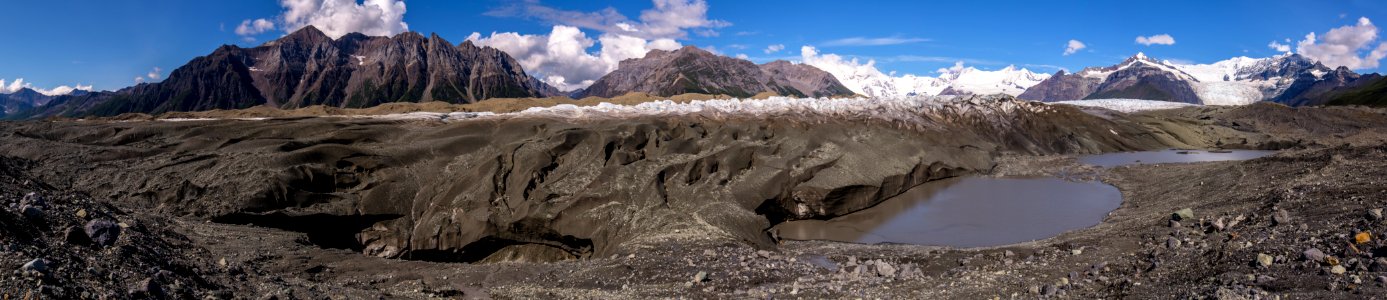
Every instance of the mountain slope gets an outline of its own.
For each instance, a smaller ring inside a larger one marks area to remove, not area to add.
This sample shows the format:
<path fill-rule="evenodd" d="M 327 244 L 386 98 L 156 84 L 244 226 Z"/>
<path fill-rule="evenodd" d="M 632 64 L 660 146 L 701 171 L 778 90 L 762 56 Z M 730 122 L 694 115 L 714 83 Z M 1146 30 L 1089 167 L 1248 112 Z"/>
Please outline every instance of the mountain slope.
<path fill-rule="evenodd" d="M 581 97 L 614 97 L 633 92 L 641 92 L 659 96 L 670 96 L 687 93 L 718 94 L 740 97 L 748 97 L 764 92 L 803 97 L 846 96 L 854 94 L 825 71 L 806 65 L 799 65 L 781 61 L 758 66 L 750 61 L 717 55 L 690 45 L 673 51 L 651 50 L 644 58 L 623 60 L 616 70 L 602 77 L 587 88 L 575 94 Z"/>
<path fill-rule="evenodd" d="M 1381 107 L 1387 106 L 1387 77 L 1379 76 L 1372 74 L 1363 77 L 1372 76 L 1374 77 L 1366 80 L 1365 79 L 1362 85 L 1356 88 L 1349 89 L 1330 97 L 1328 101 L 1324 101 L 1326 105 L 1359 105 Z"/>
<path fill-rule="evenodd" d="M 26 113 L 26 117 L 97 115 L 112 115 L 129 112 L 152 113 L 217 109 L 234 109 L 262 105 L 290 108 L 318 105 L 341 107 L 365 107 L 390 102 L 445 101 L 455 103 L 468 103 L 496 97 L 545 97 L 544 85 L 535 85 L 516 61 L 503 52 L 489 47 L 478 47 L 468 42 L 458 45 L 451 44 L 436 35 L 427 38 L 415 32 L 407 32 L 391 37 L 372 37 L 355 33 L 333 40 L 311 25 L 277 40 L 252 48 L 243 48 L 226 45 L 175 70 L 163 82 L 139 85 L 118 91 L 59 98 L 47 105 Z"/>

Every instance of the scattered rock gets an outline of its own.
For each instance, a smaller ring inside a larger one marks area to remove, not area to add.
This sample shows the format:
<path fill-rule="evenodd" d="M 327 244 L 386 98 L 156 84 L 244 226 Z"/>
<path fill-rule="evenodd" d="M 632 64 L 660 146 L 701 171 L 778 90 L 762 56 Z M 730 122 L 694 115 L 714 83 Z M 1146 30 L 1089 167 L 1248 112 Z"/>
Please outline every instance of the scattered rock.
<path fill-rule="evenodd" d="M 120 227 L 116 224 L 108 220 L 92 220 L 87 223 L 84 228 L 86 234 L 94 244 L 104 247 L 113 245 L 119 237 L 120 231 Z"/>
<path fill-rule="evenodd" d="M 1262 253 L 1257 254 L 1256 262 L 1262 267 L 1270 267 L 1274 261 L 1274 257 L 1270 255 Z"/>
<path fill-rule="evenodd" d="M 825 270 L 829 272 L 837 272 L 839 268 L 838 264 L 827 258 L 823 256 L 816 255 L 805 258 L 805 261 L 810 264 L 816 266 Z"/>
<path fill-rule="evenodd" d="M 1172 249 L 1178 248 L 1181 246 L 1182 242 L 1178 239 L 1174 237 L 1168 237 L 1166 241 L 1166 246 L 1167 248 Z"/>
<path fill-rule="evenodd" d="M 1341 275 L 1347 272 L 1346 268 L 1340 265 L 1335 265 L 1330 268 L 1330 273 L 1337 275 Z"/>
<path fill-rule="evenodd" d="M 27 205 L 22 205 L 20 208 L 21 213 L 27 218 L 35 220 L 41 219 L 43 216 L 43 210 L 37 206 Z"/>
<path fill-rule="evenodd" d="M 1041 293 L 1042 296 L 1051 296 L 1056 294 L 1058 290 L 1056 286 L 1047 284 L 1042 288 Z"/>
<path fill-rule="evenodd" d="M 1376 277 L 1376 281 L 1380 284 L 1387 284 L 1387 276 L 1381 276 L 1381 275 Z"/>
<path fill-rule="evenodd" d="M 1185 208 L 1177 211 L 1172 214 L 1172 220 L 1176 221 L 1180 221 L 1191 220 L 1194 218 L 1194 211 L 1190 208 Z"/>
<path fill-rule="evenodd" d="M 1311 248 L 1303 251 L 1302 255 L 1306 260 L 1318 263 L 1323 263 L 1326 258 L 1326 254 L 1320 250 L 1316 248 Z"/>
<path fill-rule="evenodd" d="M 128 292 L 129 295 L 136 298 L 160 298 L 164 297 L 164 292 L 161 285 L 160 285 L 151 278 L 147 278 L 138 282 L 131 287 Z"/>
<path fill-rule="evenodd" d="M 703 251 L 704 256 L 717 256 L 717 252 L 711 249 L 707 249 Z"/>
<path fill-rule="evenodd" d="M 1285 225 L 1291 223 L 1291 218 L 1289 214 L 1286 210 L 1282 209 L 1277 209 L 1272 215 L 1273 220 L 1275 225 Z"/>
<path fill-rule="evenodd" d="M 1369 269 L 1370 271 L 1375 272 L 1387 272 L 1387 258 L 1379 257 L 1374 259 Z"/>
<path fill-rule="evenodd" d="M 1369 209 L 1367 215 L 1370 220 L 1375 221 L 1379 221 L 1383 219 L 1383 210 L 1384 209 L 1380 208 Z"/>
<path fill-rule="evenodd" d="M 1225 222 L 1223 217 L 1219 217 L 1219 218 L 1215 220 L 1212 224 L 1212 227 L 1217 231 L 1223 231 L 1226 227 Z"/>
<path fill-rule="evenodd" d="M 88 215 L 87 211 L 84 209 L 80 209 L 74 214 L 79 218 L 85 219 Z"/>
<path fill-rule="evenodd" d="M 46 200 L 43 196 L 33 192 L 30 192 L 23 197 L 21 201 L 21 205 L 27 205 L 40 207 L 45 208 L 49 207 Z"/>
<path fill-rule="evenodd" d="M 83 246 L 90 245 L 91 241 L 90 239 L 82 228 L 77 226 L 69 226 L 64 231 L 64 239 L 66 243 L 73 245 L 79 245 Z"/>
<path fill-rule="evenodd" d="M 1071 250 L 1071 254 L 1074 255 L 1080 255 L 1083 253 L 1082 248 L 1076 248 Z"/>
<path fill-rule="evenodd" d="M 1255 278 L 1254 282 L 1257 284 L 1261 285 L 1265 285 L 1271 283 L 1271 282 L 1276 280 L 1276 278 L 1270 276 L 1264 275 L 1257 275 Z"/>
<path fill-rule="evenodd" d="M 24 273 L 27 273 L 39 275 L 46 275 L 48 271 L 47 262 L 43 258 L 38 258 L 30 261 L 22 266 L 21 269 Z"/>
<path fill-rule="evenodd" d="M 1176 228 L 1181 227 L 1181 223 L 1179 221 L 1173 220 L 1169 220 L 1168 225 L 1170 226 L 1168 227 Z"/>

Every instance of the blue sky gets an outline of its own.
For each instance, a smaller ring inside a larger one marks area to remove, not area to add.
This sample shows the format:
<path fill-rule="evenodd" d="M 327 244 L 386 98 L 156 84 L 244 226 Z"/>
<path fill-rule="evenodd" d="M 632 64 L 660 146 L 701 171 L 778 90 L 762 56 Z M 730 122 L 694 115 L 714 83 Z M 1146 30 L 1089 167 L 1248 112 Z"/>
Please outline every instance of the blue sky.
<path fill-rule="evenodd" d="M 778 58 L 798 59 L 801 45 L 817 46 L 819 52 L 876 60 L 879 70 L 927 75 L 958 60 L 981 69 L 996 69 L 1012 64 L 1048 74 L 1060 68 L 1075 70 L 1088 66 L 1111 65 L 1139 51 L 1163 59 L 1207 63 L 1236 56 L 1265 57 L 1279 53 L 1267 45 L 1273 40 L 1294 47 L 1313 31 L 1322 37 L 1333 28 L 1358 25 L 1362 17 L 1377 23 L 1387 22 L 1387 4 L 1365 0 L 1303 1 L 968 1 L 740 1 L 708 0 L 702 18 L 708 22 L 695 26 L 670 25 L 679 33 L 640 37 L 647 40 L 669 39 L 680 44 L 711 48 L 731 57 L 742 53 L 758 63 Z M 250 47 L 284 34 L 287 5 L 274 0 L 250 1 L 96 1 L 52 0 L 7 2 L 5 18 L 0 18 L 0 28 L 8 28 L 4 46 L 0 48 L 0 79 L 24 78 L 26 83 L 43 88 L 75 84 L 94 85 L 96 89 L 116 89 L 134 84 L 136 77 L 155 82 L 194 57 L 207 54 L 223 43 Z M 403 21 L 411 31 L 434 32 L 457 44 L 474 32 L 483 34 L 513 32 L 525 35 L 547 35 L 558 25 L 573 25 L 595 43 L 585 50 L 596 57 L 602 46 L 597 37 L 614 32 L 609 28 L 584 27 L 580 16 L 617 15 L 635 25 L 647 25 L 645 33 L 660 27 L 638 16 L 656 5 L 649 0 L 617 1 L 452 1 L 404 0 Z M 257 34 L 237 34 L 236 29 L 242 22 L 262 18 L 276 25 Z M 1175 42 L 1171 45 L 1138 45 L 1136 37 L 1168 34 Z M 1086 47 L 1070 55 L 1063 54 L 1069 40 L 1081 41 Z M 1375 61 L 1370 68 L 1360 64 L 1358 72 L 1382 72 Z M 767 46 L 784 45 L 786 49 L 767 54 Z M 1370 56 L 1371 49 L 1359 49 L 1357 56 Z M 1364 46 L 1379 47 L 1381 37 Z"/>

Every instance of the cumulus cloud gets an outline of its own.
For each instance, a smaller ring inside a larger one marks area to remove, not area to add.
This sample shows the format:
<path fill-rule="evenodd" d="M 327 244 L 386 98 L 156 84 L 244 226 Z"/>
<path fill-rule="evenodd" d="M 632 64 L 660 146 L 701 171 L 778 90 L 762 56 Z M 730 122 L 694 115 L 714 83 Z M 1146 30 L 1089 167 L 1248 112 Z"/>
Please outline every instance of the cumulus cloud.
<path fill-rule="evenodd" d="M 1378 29 L 1367 17 L 1361 17 L 1355 25 L 1348 25 L 1332 29 L 1322 36 L 1312 32 L 1306 35 L 1304 39 L 1297 43 L 1296 51 L 1301 54 L 1331 67 L 1345 66 L 1351 69 L 1368 69 L 1377 67 L 1380 60 L 1387 56 L 1387 43 L 1378 42 L 1375 48 L 1373 44 L 1378 38 Z"/>
<path fill-rule="evenodd" d="M 518 17 L 538 20 L 555 25 L 562 25 L 600 31 L 606 33 L 618 33 L 651 40 L 664 39 L 683 39 L 688 37 L 691 31 L 702 36 L 717 36 L 716 29 L 731 26 L 730 22 L 707 18 L 708 4 L 703 0 L 653 0 L 653 8 L 642 11 L 638 18 L 639 22 L 634 21 L 610 7 L 594 12 L 571 11 L 558 9 L 544 5 L 536 0 L 531 0 L 487 11 L 486 15 L 500 17 Z"/>
<path fill-rule="evenodd" d="M 7 94 L 14 93 L 26 88 L 31 89 L 41 94 L 51 96 L 66 95 L 78 90 L 87 91 L 92 91 L 92 85 L 87 85 L 75 84 L 74 86 L 62 85 L 49 89 L 34 87 L 32 84 L 25 82 L 23 78 L 16 78 L 12 81 L 8 82 L 4 79 L 0 79 L 0 94 Z"/>
<path fill-rule="evenodd" d="M 1278 41 L 1272 40 L 1267 46 L 1270 48 L 1275 50 L 1279 52 L 1287 52 L 1291 51 L 1291 46 L 1287 44 L 1283 44 Z"/>
<path fill-rule="evenodd" d="M 307 26 L 312 25 L 330 37 L 337 38 L 349 33 L 356 32 L 374 36 L 390 36 L 408 31 L 408 24 L 402 20 L 407 8 L 404 1 L 392 0 L 316 0 L 281 0 L 280 4 L 285 10 L 272 20 L 263 18 L 243 20 L 234 32 L 247 41 L 254 41 L 253 36 L 278 28 L 288 32 L 292 32 Z"/>
<path fill-rule="evenodd" d="M 762 50 L 767 54 L 770 54 L 778 52 L 784 49 L 786 47 L 782 44 L 777 44 L 773 45 L 769 45 L 766 49 Z"/>
<path fill-rule="evenodd" d="M 563 91 L 570 91 L 589 86 L 602 76 L 616 69 L 621 60 L 643 57 L 647 52 L 654 49 L 673 50 L 682 47 L 680 43 L 672 39 L 658 39 L 650 41 L 634 36 L 615 34 L 602 34 L 595 41 L 577 27 L 556 24 L 548 35 L 532 35 L 509 32 L 501 33 L 492 33 L 485 37 L 478 33 L 474 33 L 467 38 L 478 45 L 496 48 L 505 52 L 518 60 L 526 71 L 547 83 Z M 587 49 L 600 44 L 600 49 L 595 53 L 589 53 Z"/>
<path fill-rule="evenodd" d="M 159 67 L 154 67 L 153 69 L 144 75 L 136 76 L 134 80 L 136 84 L 147 82 L 151 82 L 156 81 L 162 78 L 162 73 L 161 75 L 162 69 Z"/>
<path fill-rule="evenodd" d="M 253 36 L 272 30 L 275 26 L 274 23 L 266 19 L 261 18 L 261 19 L 250 20 L 250 19 L 245 20 L 233 31 L 238 35 L 242 36 L 245 40 L 250 41 L 254 40 Z"/>
<path fill-rule="evenodd" d="M 1066 47 L 1063 53 L 1064 57 L 1065 56 L 1071 55 L 1087 47 L 1083 42 L 1076 40 L 1071 39 L 1067 43 Z"/>
<path fill-rule="evenodd" d="M 931 41 L 929 39 L 921 38 L 901 37 L 851 37 L 828 41 L 822 44 L 824 46 L 881 46 L 925 42 Z"/>
<path fill-rule="evenodd" d="M 746 54 L 740 53 L 736 55 L 736 58 L 744 60 L 749 60 L 749 56 Z"/>
<path fill-rule="evenodd" d="M 1175 39 L 1171 35 L 1167 34 L 1158 34 L 1160 35 L 1146 36 L 1138 36 L 1136 39 L 1136 43 L 1148 46 L 1153 45 L 1175 45 Z"/>

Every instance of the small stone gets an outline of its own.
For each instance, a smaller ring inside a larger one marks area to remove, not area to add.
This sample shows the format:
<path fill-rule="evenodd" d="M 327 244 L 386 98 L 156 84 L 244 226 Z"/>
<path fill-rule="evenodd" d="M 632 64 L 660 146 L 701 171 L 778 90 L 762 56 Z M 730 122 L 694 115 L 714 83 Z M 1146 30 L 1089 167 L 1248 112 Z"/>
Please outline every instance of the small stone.
<path fill-rule="evenodd" d="M 217 265 L 220 267 L 224 269 L 228 267 L 230 265 L 224 256 L 217 261 Z"/>
<path fill-rule="evenodd" d="M 1181 223 L 1179 221 L 1173 220 L 1169 220 L 1168 225 L 1170 226 L 1168 227 L 1176 228 L 1181 227 Z"/>
<path fill-rule="evenodd" d="M 43 218 L 43 213 L 42 209 L 36 206 L 28 205 L 22 205 L 20 208 L 21 213 L 27 218 L 31 219 L 36 220 Z"/>
<path fill-rule="evenodd" d="M 1273 220 L 1276 225 L 1285 225 L 1291 223 L 1291 218 L 1289 214 L 1286 210 L 1282 209 L 1277 209 L 1272 216 Z"/>
<path fill-rule="evenodd" d="M 1032 294 L 1040 294 L 1041 292 L 1041 287 L 1037 286 L 1031 286 L 1028 288 L 1028 292 Z"/>
<path fill-rule="evenodd" d="M 1387 272 L 1387 258 L 1379 257 L 1374 259 L 1369 269 L 1370 271 L 1375 272 Z"/>
<path fill-rule="evenodd" d="M 1306 260 L 1318 263 L 1322 263 L 1326 258 L 1326 254 L 1320 250 L 1316 248 L 1311 248 L 1303 251 L 1302 255 Z"/>
<path fill-rule="evenodd" d="M 699 283 L 705 282 L 709 280 L 709 275 L 708 273 L 704 271 L 700 271 L 694 275 L 692 282 L 689 283 L 690 286 L 695 285 Z"/>
<path fill-rule="evenodd" d="M 709 249 L 703 251 L 704 256 L 717 256 L 717 252 L 713 250 Z"/>
<path fill-rule="evenodd" d="M 1072 255 L 1081 255 L 1083 252 L 1081 248 L 1075 248 L 1077 249 L 1072 249 L 1071 252 Z"/>
<path fill-rule="evenodd" d="M 1258 253 L 1257 256 L 1256 261 L 1260 266 L 1265 267 L 1270 267 L 1273 263 L 1274 257 L 1270 255 L 1262 253 Z"/>
<path fill-rule="evenodd" d="M 1264 285 L 1276 280 L 1276 278 L 1270 276 L 1264 275 L 1257 275 L 1255 278 L 1254 282 L 1257 284 Z"/>
<path fill-rule="evenodd" d="M 129 295 L 136 298 L 160 298 L 164 297 L 164 292 L 161 286 L 151 278 L 147 278 L 136 283 L 128 291 Z"/>
<path fill-rule="evenodd" d="M 1355 243 L 1360 244 L 1364 244 L 1371 241 L 1372 237 L 1370 233 L 1366 232 L 1360 232 L 1354 235 L 1354 239 Z"/>
<path fill-rule="evenodd" d="M 1177 211 L 1172 214 L 1172 220 L 1178 221 L 1193 220 L 1194 216 L 1194 211 L 1190 208 L 1185 208 Z"/>
<path fill-rule="evenodd" d="M 770 258 L 772 254 L 770 251 L 764 250 L 759 250 L 756 252 L 758 256 L 760 256 L 764 258 Z"/>
<path fill-rule="evenodd" d="M 627 259 L 633 259 L 637 256 L 633 253 L 632 253 L 627 256 Z"/>
<path fill-rule="evenodd" d="M 43 196 L 33 192 L 30 192 L 23 197 L 20 204 L 25 205 L 36 206 L 46 208 L 48 207 L 46 200 Z"/>
<path fill-rule="evenodd" d="M 1380 284 L 1387 284 L 1387 276 L 1381 276 L 1381 275 L 1376 277 L 1376 281 Z"/>
<path fill-rule="evenodd" d="M 86 218 L 88 214 L 86 210 L 84 209 L 80 209 L 75 213 L 78 218 L 82 218 L 84 219 Z"/>
<path fill-rule="evenodd" d="M 1340 261 L 1337 257 L 1331 256 L 1326 256 L 1324 261 L 1330 265 L 1336 266 L 1340 265 Z"/>
<path fill-rule="evenodd" d="M 1212 223 L 1213 228 L 1217 231 L 1223 231 L 1226 227 L 1225 222 L 1223 217 L 1221 217 L 1217 219 Z"/>
<path fill-rule="evenodd" d="M 895 277 L 897 269 L 892 266 L 888 263 L 883 261 L 877 261 L 876 265 L 876 269 L 879 276 L 884 277 Z"/>
<path fill-rule="evenodd" d="M 1368 215 L 1369 219 L 1375 221 L 1379 221 L 1383 219 L 1383 209 L 1381 208 L 1376 208 L 1368 210 Z"/>
<path fill-rule="evenodd" d="M 1337 275 L 1341 275 L 1347 272 L 1346 268 L 1340 265 L 1335 265 L 1330 268 L 1330 273 Z"/>
<path fill-rule="evenodd" d="M 1178 248 L 1181 246 L 1182 242 L 1178 239 L 1174 237 L 1168 237 L 1166 241 L 1166 244 L 1167 248 L 1171 249 Z"/>
<path fill-rule="evenodd" d="M 38 258 L 30 261 L 26 263 L 21 267 L 21 271 L 28 273 L 35 273 L 41 275 L 46 275 L 48 271 L 46 259 Z"/>
<path fill-rule="evenodd" d="M 1056 286 L 1052 285 L 1046 285 L 1042 288 L 1041 295 L 1046 296 L 1050 296 L 1055 295 L 1058 291 Z"/>
<path fill-rule="evenodd" d="M 64 231 L 64 239 L 66 243 L 73 245 L 78 245 L 85 246 L 91 243 L 90 239 L 82 228 L 77 226 L 69 226 Z"/>
<path fill-rule="evenodd" d="M 88 222 L 84 228 L 86 234 L 94 244 L 104 247 L 113 245 L 119 237 L 121 229 L 114 223 L 108 220 L 93 220 Z"/>

